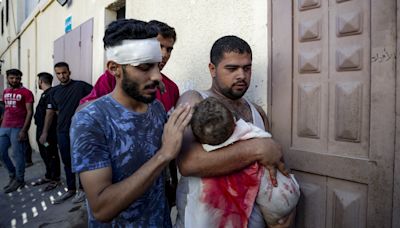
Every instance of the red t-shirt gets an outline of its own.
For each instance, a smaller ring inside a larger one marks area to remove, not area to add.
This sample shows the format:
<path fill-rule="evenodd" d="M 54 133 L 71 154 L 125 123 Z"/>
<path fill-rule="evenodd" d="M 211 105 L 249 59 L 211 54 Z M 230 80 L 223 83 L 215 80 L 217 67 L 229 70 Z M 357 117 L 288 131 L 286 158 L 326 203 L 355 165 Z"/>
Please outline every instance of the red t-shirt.
<path fill-rule="evenodd" d="M 173 110 L 173 109 L 179 98 L 179 90 L 176 84 L 170 79 L 165 75 L 161 73 L 162 79 L 163 84 L 164 82 L 165 88 L 165 92 L 161 94 L 160 90 L 157 90 L 156 95 L 156 99 L 160 101 L 163 105 L 167 113 L 170 114 Z"/>
<path fill-rule="evenodd" d="M 22 128 L 24 124 L 27 112 L 26 103 L 33 103 L 34 99 L 33 95 L 31 91 L 24 87 L 18 88 L 8 88 L 4 90 L 3 95 L 3 100 L 5 104 L 5 110 L 2 123 L 2 128 Z"/>
<path fill-rule="evenodd" d="M 111 92 L 112 92 L 115 87 L 116 82 L 115 78 L 109 71 L 105 71 L 99 78 L 91 92 L 85 97 L 80 100 L 80 104 L 94 100 Z M 164 107 L 167 112 L 172 111 L 179 97 L 179 90 L 176 84 L 166 76 L 161 73 L 162 77 L 162 81 L 165 86 L 165 91 L 162 95 L 158 89 L 156 95 L 156 99 L 162 103 Z"/>
<path fill-rule="evenodd" d="M 81 104 L 94 100 L 107 94 L 111 92 L 112 92 L 115 87 L 116 81 L 114 76 L 107 70 L 99 77 L 99 78 L 96 83 L 91 92 L 86 96 L 80 100 L 79 104 Z"/>

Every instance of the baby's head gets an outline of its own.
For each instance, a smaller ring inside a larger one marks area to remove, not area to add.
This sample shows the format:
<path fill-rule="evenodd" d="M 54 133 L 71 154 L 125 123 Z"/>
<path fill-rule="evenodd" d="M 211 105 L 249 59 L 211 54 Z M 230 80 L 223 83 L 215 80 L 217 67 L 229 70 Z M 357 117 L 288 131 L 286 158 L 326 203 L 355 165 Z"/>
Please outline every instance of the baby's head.
<path fill-rule="evenodd" d="M 197 140 L 202 144 L 216 145 L 220 144 L 224 142 L 231 136 L 234 131 L 235 127 L 235 119 L 231 111 L 222 103 L 217 99 L 213 97 L 209 97 L 198 103 L 194 108 L 194 112 L 191 121 L 191 125 L 192 131 Z"/>

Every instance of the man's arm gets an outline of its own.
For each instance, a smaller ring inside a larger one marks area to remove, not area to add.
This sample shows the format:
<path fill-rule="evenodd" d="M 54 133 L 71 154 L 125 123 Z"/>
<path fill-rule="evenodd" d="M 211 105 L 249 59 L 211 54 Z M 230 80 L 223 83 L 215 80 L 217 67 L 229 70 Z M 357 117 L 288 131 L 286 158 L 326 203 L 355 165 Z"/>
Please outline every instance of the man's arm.
<path fill-rule="evenodd" d="M 224 175 L 229 174 L 235 171 L 240 170 L 253 163 L 258 161 L 265 166 L 277 166 L 282 156 L 281 147 L 271 139 L 267 138 L 256 138 L 238 142 L 229 146 L 219 149 L 212 153 L 208 153 L 202 148 L 201 144 L 196 141 L 190 128 L 185 129 L 181 152 L 178 157 L 178 164 L 181 174 L 185 176 L 198 176 L 203 177 Z M 189 91 L 182 94 L 177 105 L 187 103 L 193 107 L 195 105 L 203 99 L 197 91 Z"/>
<path fill-rule="evenodd" d="M 42 145 L 43 144 L 47 141 L 48 131 L 51 125 L 54 118 L 54 116 L 56 113 L 56 111 L 52 109 L 47 109 L 46 112 L 44 124 L 43 130 L 41 135 L 39 139 L 39 141 Z"/>
<path fill-rule="evenodd" d="M 96 219 L 100 221 L 106 222 L 110 221 L 142 195 L 143 195 L 169 163 L 178 154 L 182 140 L 183 131 L 191 119 L 191 110 L 190 106 L 179 106 L 172 114 L 164 127 L 164 132 L 162 138 L 162 146 L 152 158 L 143 165 L 129 177 L 117 183 L 112 184 L 112 171 L 110 167 L 103 168 L 95 170 L 80 172 L 80 177 L 91 208 Z"/>
<path fill-rule="evenodd" d="M 19 141 L 27 140 L 27 132 L 29 129 L 31 122 L 33 114 L 33 103 L 25 103 L 25 105 L 27 112 L 25 119 L 24 124 L 19 133 Z"/>

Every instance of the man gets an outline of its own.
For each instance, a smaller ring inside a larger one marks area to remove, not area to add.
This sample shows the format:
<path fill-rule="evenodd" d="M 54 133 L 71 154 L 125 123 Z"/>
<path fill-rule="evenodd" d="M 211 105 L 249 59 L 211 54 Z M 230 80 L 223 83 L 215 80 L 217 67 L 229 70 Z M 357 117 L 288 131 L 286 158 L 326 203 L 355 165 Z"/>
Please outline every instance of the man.
<path fill-rule="evenodd" d="M 210 177 L 228 175 L 257 162 L 269 169 L 274 184 L 276 187 L 275 170 L 277 166 L 283 173 L 287 174 L 281 161 L 282 156 L 281 147 L 269 138 L 260 138 L 241 141 L 218 150 L 214 153 L 206 153 L 200 143 L 195 140 L 192 131 L 188 128 L 185 133 L 181 152 L 177 160 L 182 177 L 179 183 L 177 193 L 177 206 L 178 210 L 177 227 L 191 227 L 197 216 L 202 216 L 203 222 L 213 222 L 213 227 L 225 227 L 231 224 L 236 224 L 234 219 L 239 219 L 227 211 L 223 213 L 211 213 L 210 217 L 192 210 L 186 206 L 196 204 L 196 200 L 204 200 L 217 209 L 230 207 L 224 206 L 227 202 L 220 202 L 218 198 L 208 199 L 200 199 L 192 196 L 191 192 L 197 191 L 193 185 L 188 185 L 189 178 L 184 176 Z M 263 110 L 242 98 L 250 85 L 252 62 L 252 54 L 250 46 L 243 40 L 235 36 L 225 36 L 215 42 L 211 50 L 209 68 L 212 80 L 212 84 L 209 90 L 200 92 L 196 91 L 187 91 L 180 97 L 178 104 L 188 103 L 192 106 L 209 96 L 216 98 L 228 107 L 237 117 L 254 124 L 263 130 L 268 129 L 268 124 L 266 116 Z M 243 222 L 248 223 L 248 227 L 266 227 L 258 207 L 253 207 L 249 217 Z M 293 213 L 288 217 L 281 220 L 277 227 L 286 227 L 293 221 Z"/>
<path fill-rule="evenodd" d="M 160 44 L 156 39 L 157 32 L 148 23 L 132 19 L 113 21 L 107 28 L 103 39 L 107 57 L 107 69 L 116 79 L 116 85 L 113 92 L 96 100 L 75 114 L 71 130 L 71 137 L 73 168 L 74 172 L 78 172 L 86 193 L 89 207 L 89 227 L 113 226 L 118 227 L 171 227 L 170 213 L 165 196 L 163 171 L 168 164 L 179 153 L 183 132 L 191 117 L 191 108 L 186 105 L 178 107 L 171 115 L 166 123 L 167 115 L 161 103 L 155 99 L 157 88 L 161 80 L 158 64 L 161 60 Z"/>
<path fill-rule="evenodd" d="M 49 130 L 55 114 L 57 113 L 57 138 L 58 146 L 63 164 L 67 183 L 68 191 L 55 199 L 54 204 L 62 203 L 62 202 L 75 195 L 73 202 L 74 203 L 82 202 L 85 198 L 85 194 L 82 190 L 82 187 L 79 183 L 79 190 L 76 192 L 76 180 L 75 175 L 71 170 L 70 138 L 69 132 L 72 118 L 78 105 L 80 100 L 92 90 L 92 86 L 85 82 L 71 79 L 70 77 L 71 73 L 68 64 L 64 62 L 60 62 L 54 65 L 55 74 L 60 82 L 60 84 L 54 87 L 53 91 L 49 95 L 49 100 L 46 112 L 45 121 L 42 133 L 38 141 L 43 145 L 48 142 Z"/>
<path fill-rule="evenodd" d="M 7 193 L 15 191 L 25 185 L 24 179 L 25 165 L 25 153 L 28 136 L 27 137 L 33 113 L 33 104 L 34 100 L 32 92 L 23 86 L 21 82 L 22 72 L 17 69 L 11 69 L 6 71 L 6 78 L 10 87 L 4 90 L 3 95 L 3 100 L 5 103 L 5 110 L 3 119 L 0 130 L 0 150 L 1 158 L 7 169 L 9 174 L 9 181 L 8 185 L 4 187 L 4 192 Z M 12 148 L 13 158 L 15 165 L 11 160 L 8 154 L 8 149 L 11 144 Z"/>
<path fill-rule="evenodd" d="M 157 30 L 157 39 L 160 43 L 162 57 L 162 61 L 158 64 L 160 71 L 164 68 L 170 58 L 177 36 L 174 28 L 162 22 L 155 20 L 150 20 L 149 24 Z M 156 95 L 156 99 L 162 103 L 167 113 L 170 114 L 173 110 L 179 97 L 179 90 L 176 84 L 169 78 L 165 74 L 161 73 L 162 81 L 162 88 L 157 90 Z M 91 101 L 109 93 L 114 89 L 116 81 L 115 77 L 107 70 L 101 75 L 90 94 L 83 98 L 80 102 L 80 104 L 84 104 L 87 102 Z M 175 193 L 178 180 L 177 175 L 176 162 L 174 160 L 170 163 L 166 178 L 167 185 L 166 186 L 166 192 L 170 207 L 175 206 Z M 85 105 L 82 105 L 78 109 L 80 108 Z"/>
<path fill-rule="evenodd" d="M 32 184 L 35 186 L 47 183 L 49 184 L 44 188 L 44 191 L 49 191 L 57 187 L 60 183 L 60 162 L 57 145 L 57 119 L 55 115 L 49 127 L 47 140 L 44 144 L 40 143 L 39 139 L 43 131 L 45 120 L 47 106 L 49 102 L 49 95 L 54 88 L 52 86 L 53 77 L 50 73 L 42 72 L 37 75 L 38 79 L 38 85 L 39 89 L 43 90 L 34 115 L 35 124 L 37 125 L 36 132 L 36 139 L 40 154 L 44 162 L 46 170 L 44 178 L 40 179 Z"/>
<path fill-rule="evenodd" d="M 162 60 L 159 64 L 160 71 L 164 68 L 168 61 L 171 55 L 174 45 L 176 41 L 176 33 L 174 28 L 160 21 L 153 20 L 149 22 L 149 25 L 154 26 L 158 33 L 157 39 L 160 43 L 161 50 L 162 56 Z M 179 97 L 179 90 L 176 84 L 170 79 L 165 75 L 161 73 L 162 77 L 162 82 L 164 86 L 163 91 L 157 89 L 156 97 L 163 105 L 166 111 L 168 112 L 172 111 Z M 80 104 L 83 104 L 90 101 L 94 100 L 111 92 L 112 92 L 115 87 L 116 80 L 114 76 L 107 70 L 99 78 L 96 83 L 92 91 L 85 97 L 81 99 Z"/>

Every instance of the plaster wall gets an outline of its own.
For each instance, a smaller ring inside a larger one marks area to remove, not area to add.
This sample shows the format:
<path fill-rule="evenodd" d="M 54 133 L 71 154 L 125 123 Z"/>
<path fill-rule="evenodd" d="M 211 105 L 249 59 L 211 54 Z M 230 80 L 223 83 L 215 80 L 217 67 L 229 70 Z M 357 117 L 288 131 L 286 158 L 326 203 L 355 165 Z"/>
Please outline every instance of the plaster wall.
<path fill-rule="evenodd" d="M 209 52 L 214 41 L 225 35 L 236 35 L 247 41 L 251 46 L 253 53 L 253 74 L 251 86 L 246 96 L 251 100 L 265 108 L 267 107 L 267 64 L 268 56 L 267 21 L 267 1 L 251 1 L 229 0 L 211 1 L 213 0 L 191 0 L 187 1 L 171 0 L 167 1 L 151 0 L 143 1 L 133 0 L 126 2 L 126 17 L 139 19 L 147 21 L 154 19 L 165 22 L 174 27 L 177 33 L 177 41 L 169 61 L 163 72 L 176 82 L 182 93 L 183 92 L 190 89 L 208 89 L 211 84 L 211 78 L 208 70 L 209 56 Z"/>

